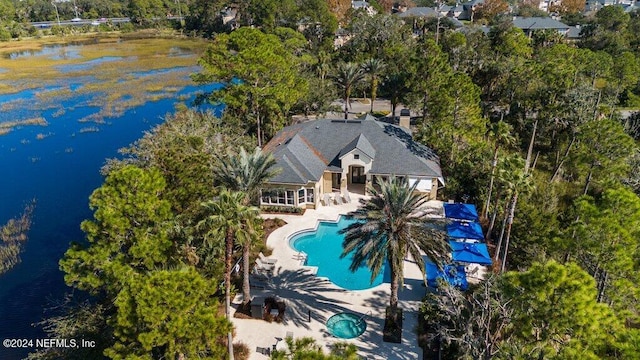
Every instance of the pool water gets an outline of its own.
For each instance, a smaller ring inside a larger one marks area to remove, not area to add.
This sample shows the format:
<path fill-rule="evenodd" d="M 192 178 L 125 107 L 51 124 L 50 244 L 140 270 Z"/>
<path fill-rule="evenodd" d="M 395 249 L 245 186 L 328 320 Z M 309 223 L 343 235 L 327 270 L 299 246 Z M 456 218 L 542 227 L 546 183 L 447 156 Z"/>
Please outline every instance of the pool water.
<path fill-rule="evenodd" d="M 383 281 L 387 281 L 390 277 L 387 272 L 388 266 L 385 265 L 378 276 L 377 275 L 371 283 L 371 272 L 365 264 L 352 273 L 349 269 L 353 256 L 349 255 L 341 259 L 340 256 L 343 250 L 342 244 L 344 240 L 344 236 L 337 233 L 355 221 L 341 216 L 338 222 L 320 222 L 316 231 L 303 232 L 292 237 L 290 241 L 291 246 L 297 251 L 307 253 L 306 265 L 318 267 L 317 276 L 325 277 L 338 286 L 350 290 L 361 290 L 371 288 L 381 284 Z"/>
<path fill-rule="evenodd" d="M 364 319 L 360 315 L 349 313 L 339 313 L 329 318 L 326 324 L 329 331 L 333 336 L 344 339 L 350 339 L 361 335 L 366 329 L 367 325 Z"/>

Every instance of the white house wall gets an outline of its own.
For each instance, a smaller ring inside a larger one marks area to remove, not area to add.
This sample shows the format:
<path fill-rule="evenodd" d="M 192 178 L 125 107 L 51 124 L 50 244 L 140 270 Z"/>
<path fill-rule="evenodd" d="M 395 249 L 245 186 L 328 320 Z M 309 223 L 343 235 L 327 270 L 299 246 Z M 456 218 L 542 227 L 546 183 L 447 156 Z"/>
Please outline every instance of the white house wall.
<path fill-rule="evenodd" d="M 342 184 L 347 184 L 347 180 L 349 177 L 350 166 L 360 166 L 364 167 L 364 171 L 369 179 L 369 173 L 372 167 L 373 159 L 358 149 L 354 149 L 341 157 L 342 179 Z M 355 159 L 355 155 L 359 155 L 359 159 Z"/>
<path fill-rule="evenodd" d="M 415 188 L 419 191 L 424 192 L 431 192 L 433 187 L 433 181 L 430 179 L 425 179 L 409 178 L 408 183 L 409 181 L 409 186 L 413 186 L 417 181 L 418 183 L 417 188 Z"/>

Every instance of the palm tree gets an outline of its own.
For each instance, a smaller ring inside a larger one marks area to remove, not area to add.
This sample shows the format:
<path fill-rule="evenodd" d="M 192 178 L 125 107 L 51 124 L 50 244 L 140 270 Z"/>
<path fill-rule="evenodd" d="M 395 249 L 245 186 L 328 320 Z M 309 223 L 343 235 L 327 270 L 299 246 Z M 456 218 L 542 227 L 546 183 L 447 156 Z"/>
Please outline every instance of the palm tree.
<path fill-rule="evenodd" d="M 490 180 L 487 197 L 485 203 L 482 214 L 483 218 L 487 216 L 489 209 L 495 176 L 495 172 L 498 162 L 499 151 L 501 146 L 507 146 L 512 144 L 515 142 L 515 138 L 511 134 L 512 127 L 501 120 L 500 121 L 492 125 L 489 134 L 494 141 L 494 155 L 492 163 Z"/>
<path fill-rule="evenodd" d="M 223 238 L 225 242 L 225 272 L 224 276 L 225 288 L 225 312 L 227 319 L 231 320 L 230 302 L 231 284 L 231 276 L 233 256 L 233 246 L 236 241 L 243 244 L 251 241 L 255 234 L 255 226 L 259 213 L 259 209 L 255 207 L 251 207 L 244 205 L 245 199 L 245 194 L 240 192 L 233 192 L 223 189 L 216 200 L 211 200 L 201 203 L 206 213 L 205 218 L 198 223 L 198 227 L 206 229 L 206 236 L 213 238 Z M 228 332 L 229 359 L 233 359 L 233 354 L 232 333 Z"/>
<path fill-rule="evenodd" d="M 427 200 L 426 196 L 415 193 L 417 183 L 409 187 L 405 181 L 392 177 L 387 181 L 378 181 L 379 190 L 370 186 L 368 190 L 372 195 L 370 199 L 361 201 L 362 206 L 348 215 L 358 221 L 340 231 L 345 235 L 342 258 L 353 252 L 353 258 L 350 268 L 353 272 L 365 263 L 372 271 L 372 280 L 379 274 L 386 261 L 391 272 L 391 285 L 390 308 L 393 322 L 395 319 L 398 301 L 398 289 L 403 280 L 403 261 L 409 254 L 424 274 L 425 270 L 421 250 L 434 262 L 441 263 L 445 256 L 450 250 L 445 234 L 428 222 L 423 206 Z"/>
<path fill-rule="evenodd" d="M 245 195 L 242 201 L 243 205 L 254 204 L 258 204 L 258 197 L 260 189 L 270 178 L 276 175 L 278 171 L 272 169 L 276 162 L 271 154 L 265 154 L 257 147 L 253 153 L 247 153 L 245 149 L 241 147 L 239 154 L 230 154 L 226 157 L 220 159 L 220 166 L 214 170 L 214 177 L 216 181 L 226 188 L 230 190 L 243 193 Z M 252 247 L 255 243 L 255 239 L 247 238 L 241 242 L 243 257 L 243 306 L 247 306 L 251 298 L 249 276 L 250 278 L 250 261 L 249 259 Z M 254 227 L 261 226 L 255 222 Z"/>
<path fill-rule="evenodd" d="M 263 153 L 260 148 L 256 148 L 253 153 L 248 153 L 242 146 L 238 154 L 229 154 L 225 157 L 219 159 L 220 164 L 214 171 L 214 179 L 221 185 L 227 189 L 245 193 L 245 198 L 243 202 L 245 205 L 258 203 L 258 197 L 260 189 L 267 181 L 279 172 L 273 168 L 276 162 L 272 155 Z"/>
<path fill-rule="evenodd" d="M 348 117 L 349 101 L 352 90 L 357 84 L 363 80 L 364 74 L 361 67 L 353 63 L 340 63 L 337 67 L 335 74 L 332 77 L 337 87 L 342 93 L 345 104 L 345 120 Z"/>
<path fill-rule="evenodd" d="M 373 113 L 373 108 L 375 99 L 376 99 L 378 87 L 379 76 L 384 70 L 386 66 L 382 60 L 374 58 L 370 58 L 364 62 L 362 66 L 363 70 L 368 76 L 370 83 L 371 98 L 371 102 L 370 113 Z"/>

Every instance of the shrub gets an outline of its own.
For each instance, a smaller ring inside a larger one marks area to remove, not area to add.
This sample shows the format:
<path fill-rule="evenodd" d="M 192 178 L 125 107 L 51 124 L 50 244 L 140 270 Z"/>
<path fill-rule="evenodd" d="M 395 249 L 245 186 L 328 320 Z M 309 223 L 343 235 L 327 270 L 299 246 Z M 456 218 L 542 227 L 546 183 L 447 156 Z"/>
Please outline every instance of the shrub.
<path fill-rule="evenodd" d="M 390 111 L 372 111 L 374 112 L 370 114 L 376 118 L 385 117 L 390 114 Z"/>
<path fill-rule="evenodd" d="M 9 41 L 11 38 L 11 34 L 6 28 L 2 27 L 0 27 L 0 41 Z"/>
<path fill-rule="evenodd" d="M 135 27 L 132 23 L 128 22 L 126 23 L 119 23 L 118 26 L 119 30 L 123 32 L 124 33 L 126 33 L 135 31 Z"/>
<path fill-rule="evenodd" d="M 267 213 L 274 213 L 295 214 L 300 214 L 300 215 L 304 213 L 304 209 L 298 208 L 299 207 L 277 206 L 265 206 L 261 208 L 262 212 Z"/>
<path fill-rule="evenodd" d="M 242 342 L 238 342 L 233 344 L 233 348 L 234 358 L 238 360 L 248 360 L 250 355 L 250 350 L 247 344 L 246 344 Z"/>

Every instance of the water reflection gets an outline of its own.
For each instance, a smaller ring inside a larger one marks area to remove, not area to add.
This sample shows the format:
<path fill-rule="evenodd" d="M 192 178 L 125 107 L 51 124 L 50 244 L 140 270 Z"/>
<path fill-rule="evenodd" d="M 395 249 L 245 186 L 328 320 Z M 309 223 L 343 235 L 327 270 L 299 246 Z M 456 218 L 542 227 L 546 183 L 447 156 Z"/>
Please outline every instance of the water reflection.
<path fill-rule="evenodd" d="M 18 214 L 27 200 L 36 198 L 38 202 L 34 215 L 34 225 L 22 256 L 22 263 L 0 277 L 0 338 L 44 338 L 41 330 L 31 325 L 52 314 L 43 311 L 69 289 L 64 285 L 58 262 L 71 241 L 82 240 L 83 235 L 79 227 L 81 221 L 91 216 L 87 198 L 102 181 L 99 170 L 106 158 L 118 156 L 117 150 L 141 137 L 143 133 L 162 121 L 163 116 L 173 111 L 176 104 L 183 101 L 189 104 L 199 91 L 212 90 L 194 86 L 188 75 L 199 70 L 195 65 L 197 56 L 180 47 L 177 43 L 165 56 L 171 56 L 171 68 L 147 68 L 127 62 L 127 67 L 121 66 L 128 56 L 107 52 L 108 56 L 80 64 L 86 68 L 78 73 L 73 71 L 56 78 L 41 78 L 42 69 L 34 67 L 28 88 L 19 88 L 12 94 L 0 94 L 0 124 L 23 119 L 45 118 L 46 125 L 19 123 L 7 133 L 0 136 L 0 168 L 5 170 L 0 177 L 0 222 Z M 10 59 L 71 54 L 87 44 L 72 44 L 66 47 L 61 45 L 47 46 L 41 50 L 21 52 L 3 56 Z M 0 359 L 7 360 L 24 358 L 30 349 L 0 349 Z M 182 65 L 189 56 L 193 58 L 191 67 Z M 102 69 L 107 64 L 113 71 L 108 73 Z M 99 44 L 110 50 L 111 44 Z"/>

